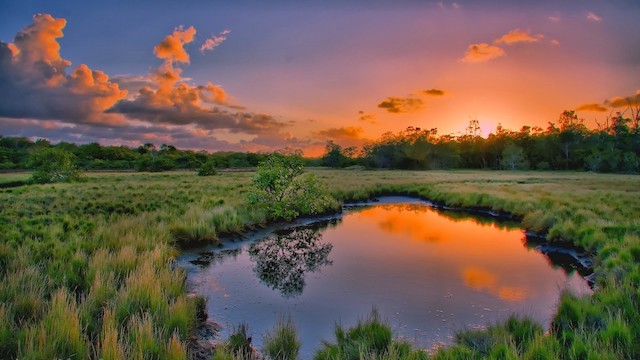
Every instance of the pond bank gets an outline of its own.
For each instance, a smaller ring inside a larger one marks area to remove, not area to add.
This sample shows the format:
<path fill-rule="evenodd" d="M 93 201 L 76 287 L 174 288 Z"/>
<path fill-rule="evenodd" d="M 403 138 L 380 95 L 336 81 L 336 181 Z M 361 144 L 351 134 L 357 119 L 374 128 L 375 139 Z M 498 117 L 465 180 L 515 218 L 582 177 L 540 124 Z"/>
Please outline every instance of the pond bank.
<path fill-rule="evenodd" d="M 471 214 L 465 209 L 447 208 L 439 207 L 427 201 L 415 198 L 405 197 L 382 197 L 371 201 L 348 203 L 343 206 L 345 212 L 333 215 L 298 219 L 291 223 L 284 223 L 272 224 L 261 230 L 249 233 L 241 238 L 239 243 L 237 237 L 228 237 L 223 240 L 225 247 L 216 249 L 212 251 L 201 251 L 204 249 L 192 249 L 185 252 L 181 259 L 199 267 L 204 267 L 221 262 L 227 257 L 237 257 L 240 251 L 238 246 L 264 237 L 274 232 L 283 230 L 308 226 L 320 223 L 327 225 L 339 223 L 344 216 L 351 210 L 357 210 L 361 207 L 393 204 L 402 205 L 406 204 L 423 205 L 436 210 L 440 213 L 445 212 L 449 214 L 453 212 L 459 214 L 463 213 L 465 219 L 469 214 L 475 219 L 478 215 L 485 216 L 487 220 L 509 222 L 509 226 L 517 225 L 513 218 L 502 216 L 496 213 L 482 212 L 475 212 Z M 556 253 L 565 254 L 570 257 L 574 255 L 581 255 L 575 249 L 571 251 L 567 249 L 547 244 L 535 244 L 536 250 L 545 254 L 551 254 Z M 529 243 L 529 235 L 525 240 Z M 575 258 L 578 263 L 584 263 Z M 485 276 L 481 272 L 479 276 Z"/>

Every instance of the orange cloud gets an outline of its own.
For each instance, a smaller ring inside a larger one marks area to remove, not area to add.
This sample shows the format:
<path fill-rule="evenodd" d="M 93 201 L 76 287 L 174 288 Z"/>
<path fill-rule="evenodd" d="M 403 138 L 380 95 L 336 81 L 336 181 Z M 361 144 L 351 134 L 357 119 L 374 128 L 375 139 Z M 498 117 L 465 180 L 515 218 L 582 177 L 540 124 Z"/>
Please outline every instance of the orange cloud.
<path fill-rule="evenodd" d="M 313 133 L 316 137 L 321 138 L 339 140 L 347 140 L 362 139 L 361 136 L 364 131 L 362 127 L 351 127 L 349 126 L 347 127 L 331 128 L 319 131 Z"/>
<path fill-rule="evenodd" d="M 384 109 L 390 113 L 413 113 L 418 111 L 424 108 L 424 100 L 411 96 L 402 98 L 400 97 L 389 97 L 378 104 L 378 108 Z"/>
<path fill-rule="evenodd" d="M 222 42 L 226 40 L 226 35 L 230 34 L 230 30 L 226 29 L 225 30 L 221 32 L 218 36 L 214 35 L 213 34 L 211 38 L 206 39 L 204 43 L 201 45 L 200 50 L 201 52 L 208 51 L 212 51 L 215 47 L 219 46 Z"/>
<path fill-rule="evenodd" d="M 375 120 L 375 115 L 373 114 L 367 114 L 363 112 L 365 111 L 358 111 L 359 120 L 365 122 L 367 122 L 371 124 L 375 124 L 377 123 Z"/>
<path fill-rule="evenodd" d="M 581 105 L 576 108 L 576 111 L 581 111 L 600 112 L 604 112 L 608 111 L 608 108 L 600 104 L 596 103 L 588 103 L 590 104 L 585 104 Z"/>
<path fill-rule="evenodd" d="M 66 70 L 72 63 L 60 56 L 60 45 L 56 39 L 63 37 L 63 30 L 67 20 L 54 18 L 48 14 L 39 14 L 34 16 L 34 22 L 18 33 L 12 44 L 0 43 L 0 78 L 5 79 L 0 84 L 0 92 L 5 96 L 0 104 L 0 116 L 14 118 L 54 119 L 78 123 L 87 123 L 117 125 L 123 124 L 124 120 L 121 116 L 104 114 L 104 111 L 126 97 L 128 91 L 119 89 L 118 84 L 111 82 L 104 72 L 90 69 L 86 64 L 80 64 L 67 75 Z"/>
<path fill-rule="evenodd" d="M 614 97 L 605 101 L 606 105 L 617 108 L 632 107 L 640 107 L 640 90 L 638 90 L 635 95 L 628 96 L 624 97 L 625 96 L 620 96 Z"/>
<path fill-rule="evenodd" d="M 506 55 L 503 49 L 497 46 L 486 43 L 479 43 L 477 44 L 473 44 L 468 47 L 462 60 L 464 62 L 471 63 L 475 63 L 484 62 L 504 56 Z"/>
<path fill-rule="evenodd" d="M 64 77 L 64 69 L 72 64 L 70 61 L 61 58 L 59 53 L 60 47 L 57 39 L 63 37 L 63 29 L 66 25 L 66 19 L 56 19 L 48 14 L 38 14 L 33 17 L 34 23 L 21 31 L 15 38 L 12 48 L 15 57 L 14 61 L 27 65 L 32 65 L 40 61 L 45 63 L 56 69 L 62 71 L 56 75 Z"/>
<path fill-rule="evenodd" d="M 499 44 L 503 44 L 510 45 L 518 43 L 532 43 L 539 42 L 545 35 L 539 34 L 532 36 L 529 30 L 525 31 L 519 29 L 515 29 L 510 31 L 501 37 L 495 40 L 494 43 Z"/>
<path fill-rule="evenodd" d="M 273 135 L 282 139 L 285 135 L 279 136 L 279 131 L 288 125 L 267 114 L 261 114 L 248 112 L 230 111 L 236 107 L 227 105 L 228 94 L 222 88 L 211 83 L 204 85 L 190 85 L 181 77 L 182 69 L 176 66 L 175 62 L 189 63 L 189 56 L 184 48 L 185 44 L 193 41 L 196 30 L 192 27 L 185 29 L 181 26 L 177 28 L 154 48 L 155 55 L 164 61 L 153 74 L 150 79 L 153 85 L 142 87 L 133 99 L 121 101 L 110 109 L 110 112 L 123 114 L 129 118 L 159 124 L 184 125 L 194 125 L 202 129 L 219 129 L 228 131 L 232 133 L 243 133 L 255 135 L 263 135 L 270 134 L 268 141 L 273 141 Z"/>
<path fill-rule="evenodd" d="M 516 28 L 510 31 L 493 41 L 493 45 L 488 43 L 479 43 L 470 45 L 462 59 L 463 62 L 472 63 L 484 62 L 501 57 L 506 55 L 504 49 L 498 45 L 502 44 L 507 45 L 511 45 L 521 43 L 537 43 L 545 36 L 541 34 L 531 35 L 529 30 L 524 31 Z"/>
<path fill-rule="evenodd" d="M 422 91 L 422 94 L 426 95 L 435 96 L 443 96 L 445 93 L 445 91 L 438 89 L 434 89 L 436 88 Z"/>
<path fill-rule="evenodd" d="M 2 127 L 17 133 L 26 126 L 55 138 L 72 136 L 107 143 L 119 142 L 134 145 L 141 139 L 151 136 L 187 148 L 229 149 L 240 150 L 255 147 L 270 149 L 279 146 L 305 144 L 280 130 L 289 125 L 267 114 L 233 111 L 240 108 L 226 104 L 228 97 L 224 89 L 211 83 L 203 85 L 189 85 L 181 75 L 182 70 L 175 63 L 189 63 L 189 56 L 183 45 L 194 41 L 195 28 L 177 28 L 154 48 L 154 53 L 164 62 L 149 76 L 123 76 L 112 82 L 103 71 L 93 70 L 83 63 L 67 74 L 70 62 L 60 57 L 60 46 L 56 39 L 62 36 L 62 29 L 67 22 L 62 19 L 55 19 L 49 15 L 36 15 L 33 23 L 17 34 L 14 43 L 0 43 L 0 91 L 5 97 L 0 104 L 0 116 L 6 119 Z M 241 135 L 250 140 L 233 143 L 215 138 L 212 129 Z M 132 97 L 127 98 L 127 91 L 120 89 L 119 84 L 136 91 Z M 62 126 L 51 127 L 49 119 L 59 121 Z M 112 126 L 118 126 L 117 132 Z"/>
<path fill-rule="evenodd" d="M 164 40 L 154 47 L 154 54 L 161 59 L 165 59 L 170 62 L 178 62 L 189 63 L 190 59 L 189 55 L 184 48 L 184 45 L 193 41 L 196 31 L 193 25 L 186 29 L 179 25 L 172 34 L 166 36 Z"/>

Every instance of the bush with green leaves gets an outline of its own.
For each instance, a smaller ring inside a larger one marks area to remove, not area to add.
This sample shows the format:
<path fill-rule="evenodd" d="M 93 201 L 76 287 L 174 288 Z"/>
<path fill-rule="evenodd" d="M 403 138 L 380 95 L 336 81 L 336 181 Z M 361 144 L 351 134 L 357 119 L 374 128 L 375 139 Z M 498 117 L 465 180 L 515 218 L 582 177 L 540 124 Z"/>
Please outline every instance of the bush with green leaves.
<path fill-rule="evenodd" d="M 269 217 L 273 219 L 279 219 L 290 220 L 301 215 L 315 215 L 339 208 L 338 202 L 330 196 L 322 183 L 312 174 L 305 174 L 303 170 L 303 159 L 298 156 L 289 156 L 278 154 L 272 154 L 258 166 L 256 175 L 253 180 L 254 189 L 249 194 L 249 203 L 256 204 L 265 208 Z"/>
<path fill-rule="evenodd" d="M 217 171 L 215 167 L 215 161 L 211 160 L 208 160 L 208 161 L 202 164 L 197 173 L 198 176 L 212 176 L 217 174 Z"/>
<path fill-rule="evenodd" d="M 31 180 L 34 183 L 72 182 L 82 180 L 81 172 L 75 164 L 76 156 L 70 152 L 56 148 L 40 148 L 33 151 L 30 155 L 30 164 L 33 169 Z"/>

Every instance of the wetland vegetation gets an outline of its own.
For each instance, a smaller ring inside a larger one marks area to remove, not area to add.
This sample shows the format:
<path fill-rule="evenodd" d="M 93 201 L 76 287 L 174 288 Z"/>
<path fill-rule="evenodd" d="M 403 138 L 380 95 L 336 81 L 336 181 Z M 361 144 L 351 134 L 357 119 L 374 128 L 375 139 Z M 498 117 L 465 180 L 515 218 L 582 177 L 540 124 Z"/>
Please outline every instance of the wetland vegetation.
<path fill-rule="evenodd" d="M 194 333 L 204 305 L 203 298 L 187 294 L 184 270 L 174 265 L 180 248 L 197 244 L 216 244 L 224 234 L 239 234 L 264 226 L 279 217 L 267 208 L 250 204 L 247 199 L 255 178 L 255 172 L 222 172 L 214 176 L 197 176 L 191 171 L 160 173 L 87 173 L 85 182 L 20 186 L 0 189 L 0 353 L 7 358 L 35 359 L 42 358 L 141 358 L 186 359 L 195 342 Z M 353 328 L 336 330 L 336 339 L 319 350 L 317 358 L 348 358 L 346 354 L 357 348 L 365 358 L 525 358 L 529 359 L 640 358 L 640 312 L 640 210 L 638 176 L 564 172 L 440 171 L 354 170 L 310 169 L 317 181 L 328 185 L 329 194 L 339 202 L 358 201 L 382 195 L 409 195 L 456 207 L 490 210 L 514 215 L 525 229 L 546 235 L 547 240 L 570 242 L 595 253 L 596 290 L 593 296 L 583 297 L 563 293 L 548 334 L 530 320 L 516 316 L 482 330 L 461 330 L 455 337 L 455 343 L 430 355 L 386 335 L 388 327 L 378 317 L 365 318 Z M 284 322 L 269 335 L 274 343 L 296 344 Z"/>

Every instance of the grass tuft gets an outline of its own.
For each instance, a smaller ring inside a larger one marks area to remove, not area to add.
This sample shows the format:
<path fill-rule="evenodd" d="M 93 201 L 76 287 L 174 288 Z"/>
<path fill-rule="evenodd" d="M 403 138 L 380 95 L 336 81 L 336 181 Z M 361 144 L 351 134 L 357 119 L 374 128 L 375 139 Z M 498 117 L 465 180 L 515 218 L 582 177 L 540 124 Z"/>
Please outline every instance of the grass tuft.
<path fill-rule="evenodd" d="M 296 329 L 292 321 L 290 316 L 285 318 L 284 317 L 280 319 L 273 330 L 265 335 L 264 340 L 264 353 L 272 359 L 277 360 L 293 360 L 297 358 L 301 344 L 297 337 Z"/>

